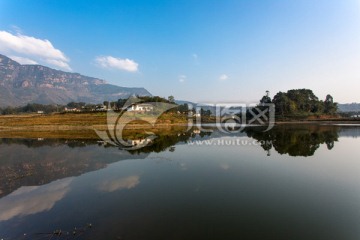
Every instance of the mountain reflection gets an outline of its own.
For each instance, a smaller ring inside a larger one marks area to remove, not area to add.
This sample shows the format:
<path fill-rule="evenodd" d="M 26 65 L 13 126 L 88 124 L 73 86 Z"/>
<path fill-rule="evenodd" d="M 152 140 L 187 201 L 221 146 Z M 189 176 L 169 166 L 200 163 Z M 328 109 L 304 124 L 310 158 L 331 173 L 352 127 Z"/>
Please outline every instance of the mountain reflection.
<path fill-rule="evenodd" d="M 194 131 L 182 131 L 184 129 L 161 134 L 154 140 L 152 144 L 143 148 L 133 151 L 124 150 L 95 139 L 79 139 L 75 140 L 63 139 L 0 139 L 0 173 L 0 197 L 5 196 L 23 186 L 37 186 L 46 184 L 58 179 L 76 176 L 89 172 L 105 168 L 108 164 L 123 160 L 134 159 L 145 159 L 150 152 L 175 151 L 175 145 L 179 142 L 184 142 L 191 137 L 195 137 Z M 103 188 L 108 187 L 110 190 L 115 187 L 120 188 L 128 188 L 137 184 L 138 178 L 134 176 L 130 178 L 107 183 Z"/>
<path fill-rule="evenodd" d="M 2 154 L 0 156 L 0 187 L 0 197 L 5 196 L 23 186 L 37 186 L 46 184 L 55 180 L 69 177 L 78 176 L 87 172 L 94 171 L 105 168 L 108 164 L 127 159 L 142 159 L 146 158 L 147 154 L 141 154 L 133 155 L 126 151 L 120 151 L 116 148 L 106 148 L 100 143 L 95 140 L 76 140 L 54 139 L 44 139 L 40 140 L 34 139 L 0 139 L 0 150 Z"/>

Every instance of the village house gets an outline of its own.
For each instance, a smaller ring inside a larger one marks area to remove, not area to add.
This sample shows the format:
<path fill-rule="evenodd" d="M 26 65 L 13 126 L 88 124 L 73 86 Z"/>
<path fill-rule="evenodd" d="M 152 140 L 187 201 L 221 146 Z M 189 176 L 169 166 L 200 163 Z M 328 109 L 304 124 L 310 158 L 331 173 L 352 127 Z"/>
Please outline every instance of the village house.
<path fill-rule="evenodd" d="M 128 108 L 128 111 L 141 112 L 149 112 L 153 111 L 154 107 L 152 104 L 142 103 L 138 104 L 134 104 Z"/>
<path fill-rule="evenodd" d="M 65 107 L 64 111 L 67 112 L 79 112 L 82 110 L 75 108 L 71 108 Z"/>

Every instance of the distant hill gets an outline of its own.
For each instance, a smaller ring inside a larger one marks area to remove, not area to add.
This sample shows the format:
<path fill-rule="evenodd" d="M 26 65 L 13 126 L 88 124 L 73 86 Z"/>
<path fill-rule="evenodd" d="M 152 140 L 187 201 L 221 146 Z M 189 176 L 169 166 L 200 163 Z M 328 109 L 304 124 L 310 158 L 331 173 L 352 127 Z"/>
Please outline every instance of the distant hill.
<path fill-rule="evenodd" d="M 360 112 L 360 103 L 350 103 L 346 104 L 338 104 L 338 108 L 340 112 Z"/>
<path fill-rule="evenodd" d="M 110 84 L 107 84 L 105 80 L 84 76 L 78 73 L 71 73 L 57 70 L 47 67 L 39 65 L 22 65 L 5 56 L 0 54 L 0 107 L 11 106 L 20 106 L 29 103 L 54 104 L 65 104 L 72 101 L 91 103 L 100 103 L 106 100 L 114 101 L 120 98 L 126 98 L 134 94 L 142 96 L 152 96 L 145 88 L 134 88 L 122 87 Z"/>
<path fill-rule="evenodd" d="M 188 106 L 192 106 L 195 111 L 198 105 L 201 106 L 202 109 L 206 111 L 206 110 L 210 110 L 211 114 L 215 115 L 216 114 L 216 110 L 215 106 L 214 106 L 207 104 L 197 103 L 189 101 L 183 100 L 175 100 L 175 103 L 179 105 L 188 104 Z"/>
<path fill-rule="evenodd" d="M 175 100 L 175 103 L 179 105 L 187 104 L 190 105 L 196 106 L 196 103 L 184 100 Z"/>

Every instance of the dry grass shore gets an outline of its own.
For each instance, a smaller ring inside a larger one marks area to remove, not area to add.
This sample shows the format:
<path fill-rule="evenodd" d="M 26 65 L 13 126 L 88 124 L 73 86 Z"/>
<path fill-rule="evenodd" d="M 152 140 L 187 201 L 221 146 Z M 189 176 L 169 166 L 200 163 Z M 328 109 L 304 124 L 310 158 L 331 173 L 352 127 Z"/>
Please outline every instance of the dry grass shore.
<path fill-rule="evenodd" d="M 99 113 L 70 113 L 62 114 L 58 113 L 54 114 L 25 114 L 0 116 L 0 138 L 74 138 L 88 138 L 95 139 L 99 138 L 94 130 L 106 130 L 108 127 L 106 113 L 101 112 Z M 165 114 L 164 116 L 160 117 L 155 126 L 152 126 L 144 121 L 135 120 L 126 126 L 126 132 L 132 132 L 136 130 L 155 129 L 167 129 L 176 126 L 184 126 L 186 123 L 186 118 L 182 116 L 181 117 L 170 114 Z M 115 123 L 116 121 L 116 116 L 109 120 Z"/>
<path fill-rule="evenodd" d="M 107 116 L 105 112 L 98 112 L 96 113 L 69 113 L 63 114 L 59 113 L 49 114 L 30 114 L 8 115 L 0 116 L 0 138 L 61 138 L 82 139 L 86 138 L 93 139 L 97 139 L 99 138 L 94 129 L 99 130 L 106 130 L 108 127 Z M 144 121 L 135 120 L 126 126 L 126 132 L 131 133 L 149 131 L 149 129 L 154 132 L 167 132 L 172 128 L 186 128 L 187 121 L 186 116 L 174 114 L 163 114 L 158 120 L 154 127 Z M 333 119 L 320 119 L 297 121 L 276 121 L 276 125 L 287 124 L 312 124 L 316 123 L 321 124 L 360 124 L 360 121 L 355 119 L 347 119 L 335 118 Z M 110 119 L 110 122 L 116 123 L 117 115 Z M 121 119 L 126 121 L 128 119 Z"/>

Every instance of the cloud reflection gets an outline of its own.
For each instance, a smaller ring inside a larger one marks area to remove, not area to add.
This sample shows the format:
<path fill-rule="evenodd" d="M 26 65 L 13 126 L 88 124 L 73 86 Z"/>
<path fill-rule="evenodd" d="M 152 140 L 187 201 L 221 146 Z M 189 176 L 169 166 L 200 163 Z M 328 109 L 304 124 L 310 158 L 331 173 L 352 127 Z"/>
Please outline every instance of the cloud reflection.
<path fill-rule="evenodd" d="M 99 188 L 100 191 L 109 192 L 113 192 L 119 190 L 126 189 L 130 189 L 135 187 L 140 183 L 139 179 L 141 178 L 137 175 L 133 175 L 128 177 L 111 180 L 103 181 L 104 182 L 100 183 Z"/>
<path fill-rule="evenodd" d="M 226 171 L 231 167 L 226 163 L 221 163 L 220 166 L 220 168 Z"/>
<path fill-rule="evenodd" d="M 65 179 L 59 180 L 43 186 L 28 186 L 22 187 L 18 189 L 4 198 L 0 199 L 0 221 L 5 221 L 18 216 L 24 216 L 38 213 L 52 209 L 55 203 L 63 199 L 66 194 L 70 189 L 69 185 L 72 182 L 73 178 L 67 178 Z"/>

